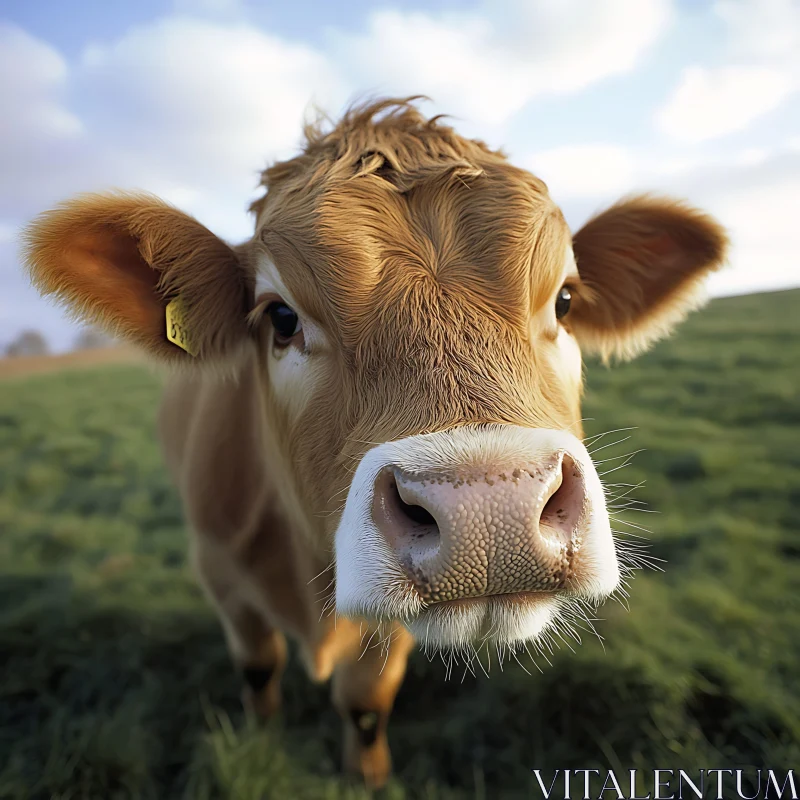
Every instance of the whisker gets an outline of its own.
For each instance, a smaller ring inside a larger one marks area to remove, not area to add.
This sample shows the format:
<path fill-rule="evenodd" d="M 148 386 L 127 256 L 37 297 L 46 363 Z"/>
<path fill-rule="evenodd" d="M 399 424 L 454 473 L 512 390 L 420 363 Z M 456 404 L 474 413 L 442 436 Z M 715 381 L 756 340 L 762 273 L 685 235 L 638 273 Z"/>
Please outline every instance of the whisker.
<path fill-rule="evenodd" d="M 588 451 L 590 456 L 592 456 L 596 453 L 608 448 L 618 445 L 630 440 L 631 439 L 630 435 L 614 442 L 608 443 L 597 448 L 593 450 Z"/>
<path fill-rule="evenodd" d="M 619 455 L 596 461 L 594 461 L 594 464 L 597 465 L 608 463 L 613 461 L 617 461 L 623 459 L 632 459 L 636 455 L 646 450 L 646 448 L 640 448 L 639 450 L 633 451 L 629 453 Z M 600 473 L 601 475 L 607 473 Z"/>
<path fill-rule="evenodd" d="M 320 577 L 326 572 L 334 568 L 334 562 L 331 561 L 327 566 L 323 568 L 320 572 L 308 581 L 307 585 L 309 585 Z"/>
<path fill-rule="evenodd" d="M 624 427 L 622 428 L 609 430 L 602 433 L 596 434 L 583 440 L 583 445 L 588 447 L 587 443 L 592 444 L 603 437 L 608 435 L 630 431 L 633 431 L 639 429 L 635 426 L 631 427 Z"/>
<path fill-rule="evenodd" d="M 601 473 L 599 473 L 599 477 L 603 478 L 602 477 L 608 474 L 610 474 L 626 467 L 630 465 L 632 457 L 636 455 L 636 453 L 632 453 L 629 459 L 622 464 L 618 466 Z M 640 450 L 639 452 L 644 452 Z"/>

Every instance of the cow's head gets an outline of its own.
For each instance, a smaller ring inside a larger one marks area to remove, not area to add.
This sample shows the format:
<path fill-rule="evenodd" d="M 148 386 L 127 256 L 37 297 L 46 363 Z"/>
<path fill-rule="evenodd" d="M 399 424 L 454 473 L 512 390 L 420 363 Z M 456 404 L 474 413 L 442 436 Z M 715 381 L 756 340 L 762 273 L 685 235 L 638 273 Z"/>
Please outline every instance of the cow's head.
<path fill-rule="evenodd" d="M 581 438 L 581 350 L 630 357 L 667 332 L 692 305 L 699 282 L 724 259 L 726 236 L 711 218 L 679 202 L 645 196 L 625 200 L 597 216 L 573 236 L 541 180 L 402 103 L 387 102 L 351 112 L 330 132 L 311 131 L 303 154 L 264 172 L 265 196 L 252 207 L 257 219 L 253 239 L 232 249 L 191 218 L 152 197 L 126 194 L 81 197 L 43 215 L 28 230 L 28 263 L 37 286 L 175 366 L 234 365 L 256 353 L 271 475 L 280 482 L 284 510 L 316 543 L 334 548 L 338 613 L 400 619 L 427 641 L 457 646 L 487 635 L 504 644 L 534 638 L 552 623 L 567 598 L 599 601 L 618 587 L 620 572 L 601 481 Z M 179 297 L 194 356 L 167 340 L 164 307 Z"/>

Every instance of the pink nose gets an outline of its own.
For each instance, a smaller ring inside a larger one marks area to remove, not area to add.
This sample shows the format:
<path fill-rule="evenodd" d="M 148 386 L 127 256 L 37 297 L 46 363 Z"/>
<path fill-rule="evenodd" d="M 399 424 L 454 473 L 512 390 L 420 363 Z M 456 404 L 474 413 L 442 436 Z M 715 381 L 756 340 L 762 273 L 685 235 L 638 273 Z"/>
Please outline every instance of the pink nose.
<path fill-rule="evenodd" d="M 510 468 L 470 467 L 462 473 L 409 474 L 390 466 L 376 478 L 372 517 L 424 602 L 434 602 L 528 591 L 553 591 L 561 588 L 570 575 L 573 556 L 580 545 L 582 530 L 586 523 L 588 505 L 583 477 L 575 461 L 567 454 L 559 451 L 544 461 Z"/>

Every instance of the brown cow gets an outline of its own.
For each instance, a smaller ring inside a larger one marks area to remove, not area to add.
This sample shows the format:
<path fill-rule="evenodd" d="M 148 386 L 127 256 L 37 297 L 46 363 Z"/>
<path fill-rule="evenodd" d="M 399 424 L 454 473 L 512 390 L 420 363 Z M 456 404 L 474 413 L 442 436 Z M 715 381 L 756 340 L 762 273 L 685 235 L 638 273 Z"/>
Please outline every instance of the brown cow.
<path fill-rule="evenodd" d="M 191 527 L 193 557 L 201 580 L 220 615 L 234 663 L 244 672 L 246 698 L 264 715 L 276 711 L 286 655 L 285 632 L 296 639 L 311 679 L 333 678 L 333 699 L 344 721 L 345 766 L 379 786 L 391 769 L 385 727 L 414 638 L 471 655 L 472 642 L 489 642 L 511 649 L 537 639 L 580 602 L 598 602 L 618 588 L 620 572 L 600 479 L 581 440 L 581 350 L 630 357 L 670 330 L 689 310 L 702 279 L 725 259 L 726 236 L 713 219 L 677 201 L 644 196 L 625 200 L 594 218 L 573 237 L 543 182 L 486 147 L 420 115 L 410 101 L 385 101 L 352 110 L 329 132 L 310 127 L 302 154 L 265 171 L 253 238 L 231 248 L 193 219 L 150 195 L 122 194 L 80 196 L 42 215 L 27 230 L 27 262 L 36 286 L 175 369 L 164 399 L 160 426 L 165 452 Z M 175 311 L 167 330 L 166 306 Z"/>

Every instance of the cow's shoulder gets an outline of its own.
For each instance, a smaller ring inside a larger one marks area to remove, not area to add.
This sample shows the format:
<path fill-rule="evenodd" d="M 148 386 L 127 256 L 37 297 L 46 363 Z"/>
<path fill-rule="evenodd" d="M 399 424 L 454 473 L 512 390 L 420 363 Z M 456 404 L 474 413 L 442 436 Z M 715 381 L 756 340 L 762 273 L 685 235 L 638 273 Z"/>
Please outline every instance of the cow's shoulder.
<path fill-rule="evenodd" d="M 246 362 L 235 379 L 222 379 L 213 375 L 178 374 L 170 378 L 163 395 L 159 417 L 159 433 L 167 465 L 183 497 L 188 521 L 196 532 L 220 540 L 240 539 L 247 536 L 248 529 L 274 495 L 260 442 L 258 403 L 255 368 Z"/>

